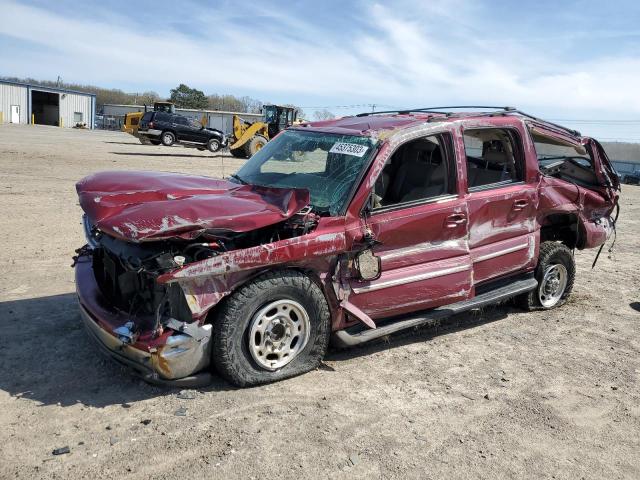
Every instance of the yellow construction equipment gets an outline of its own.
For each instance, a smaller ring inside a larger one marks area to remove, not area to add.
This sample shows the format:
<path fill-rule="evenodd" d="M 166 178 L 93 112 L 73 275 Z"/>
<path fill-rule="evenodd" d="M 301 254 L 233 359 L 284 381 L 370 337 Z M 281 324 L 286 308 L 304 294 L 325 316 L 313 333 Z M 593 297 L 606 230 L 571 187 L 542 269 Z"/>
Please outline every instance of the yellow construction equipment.
<path fill-rule="evenodd" d="M 273 105 L 265 105 L 263 109 L 264 116 L 263 121 L 249 122 L 242 119 L 236 114 L 233 118 L 233 134 L 231 139 L 230 152 L 233 156 L 240 158 L 249 158 L 262 148 L 267 142 L 281 131 L 290 126 L 296 122 L 297 112 L 296 108 Z"/>

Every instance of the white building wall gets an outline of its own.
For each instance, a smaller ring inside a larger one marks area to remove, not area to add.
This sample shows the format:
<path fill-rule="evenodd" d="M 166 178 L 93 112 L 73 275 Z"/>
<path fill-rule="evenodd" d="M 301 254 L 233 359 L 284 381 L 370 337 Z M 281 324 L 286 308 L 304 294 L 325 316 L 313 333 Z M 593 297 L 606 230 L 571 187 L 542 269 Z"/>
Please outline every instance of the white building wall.
<path fill-rule="evenodd" d="M 81 123 L 86 124 L 90 129 L 93 120 L 92 117 L 92 99 L 90 96 L 86 96 L 69 93 L 60 93 L 60 116 L 62 119 L 64 127 L 73 127 L 77 123 L 74 118 L 75 111 L 82 114 L 82 118 Z"/>
<path fill-rule="evenodd" d="M 10 105 L 19 105 L 20 109 L 20 123 L 28 123 L 28 102 L 27 87 L 23 86 L 0 83 L 0 112 L 2 112 L 2 123 L 10 123 Z"/>

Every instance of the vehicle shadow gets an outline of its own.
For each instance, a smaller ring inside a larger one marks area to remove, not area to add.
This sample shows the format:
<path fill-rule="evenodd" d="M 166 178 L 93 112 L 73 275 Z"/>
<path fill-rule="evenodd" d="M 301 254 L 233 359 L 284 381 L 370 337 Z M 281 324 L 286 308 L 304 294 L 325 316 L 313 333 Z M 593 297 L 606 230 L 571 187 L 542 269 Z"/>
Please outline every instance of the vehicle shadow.
<path fill-rule="evenodd" d="M 103 143 L 111 144 L 130 145 L 144 145 L 139 142 L 131 142 L 113 141 L 104 141 Z"/>
<path fill-rule="evenodd" d="M 111 154 L 129 156 L 138 156 L 161 157 L 183 157 L 200 158 L 204 158 L 205 156 L 202 155 L 188 154 L 163 153 L 154 153 L 132 152 L 110 152 Z M 220 157 L 223 155 L 216 154 L 206 155 L 206 157 Z"/>
<path fill-rule="evenodd" d="M 105 357 L 85 332 L 79 316 L 76 295 L 71 293 L 59 295 L 12 301 L 0 302 L 0 318 L 3 324 L 3 332 L 0 336 L 0 389 L 15 397 L 28 398 L 45 405 L 58 404 L 65 406 L 79 403 L 96 407 L 133 402 L 150 398 L 175 394 L 175 389 L 150 385 L 143 381 L 130 370 Z M 235 388 L 215 375 L 213 383 L 202 390 L 208 391 L 221 391 Z"/>
<path fill-rule="evenodd" d="M 344 361 L 394 348 L 398 348 L 415 343 L 422 343 L 438 337 L 455 333 L 490 323 L 506 319 L 510 313 L 522 312 L 511 304 L 507 303 L 488 307 L 478 311 L 460 313 L 427 325 L 398 332 L 388 336 L 354 347 L 343 349 L 332 347 L 325 360 L 331 361 Z"/>

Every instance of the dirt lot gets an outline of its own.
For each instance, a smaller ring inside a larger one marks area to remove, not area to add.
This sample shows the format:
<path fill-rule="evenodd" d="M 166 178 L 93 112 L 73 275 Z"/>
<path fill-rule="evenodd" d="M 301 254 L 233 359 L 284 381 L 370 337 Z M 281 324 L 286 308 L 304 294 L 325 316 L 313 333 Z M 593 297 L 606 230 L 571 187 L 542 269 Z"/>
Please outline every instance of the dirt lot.
<path fill-rule="evenodd" d="M 84 241 L 73 183 L 90 172 L 107 169 L 149 169 L 217 175 L 230 174 L 239 161 L 191 149 L 143 146 L 127 134 L 22 126 L 0 126 L 0 232 L 2 276 L 0 282 L 0 478 L 9 478 L 401 478 L 640 478 L 640 297 L 640 187 L 625 187 L 614 256 L 603 254 L 595 271 L 590 269 L 595 251 L 578 253 L 578 280 L 569 304 L 550 313 L 525 313 L 505 306 L 455 318 L 438 328 L 425 329 L 351 351 L 330 353 L 324 367 L 302 377 L 259 388 L 238 390 L 220 380 L 186 398 L 177 391 L 150 386 L 100 356 L 82 329 L 75 303 L 71 255 Z M 71 454 L 52 456 L 52 449 L 69 446 Z M 186 415 L 175 415 L 184 406 Z"/>

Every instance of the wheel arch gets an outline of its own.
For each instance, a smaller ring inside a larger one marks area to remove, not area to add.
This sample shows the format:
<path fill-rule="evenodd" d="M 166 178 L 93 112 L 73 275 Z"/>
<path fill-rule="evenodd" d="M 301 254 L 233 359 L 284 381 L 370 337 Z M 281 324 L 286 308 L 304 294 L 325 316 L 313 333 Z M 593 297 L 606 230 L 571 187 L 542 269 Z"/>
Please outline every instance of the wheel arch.
<path fill-rule="evenodd" d="M 555 212 L 547 215 L 540 220 L 540 242 L 551 241 L 559 241 L 571 249 L 580 248 L 580 238 L 579 217 L 576 212 Z"/>
<path fill-rule="evenodd" d="M 278 265 L 278 266 L 262 268 L 251 271 L 239 281 L 233 283 L 222 298 L 207 311 L 205 323 L 213 323 L 218 312 L 222 309 L 222 305 L 236 292 L 246 285 L 262 275 L 272 272 L 279 272 L 294 271 L 302 274 L 308 277 L 321 291 L 327 303 L 332 319 L 338 307 L 338 302 L 334 291 L 329 283 L 323 281 L 320 274 L 317 270 L 296 265 Z"/>

